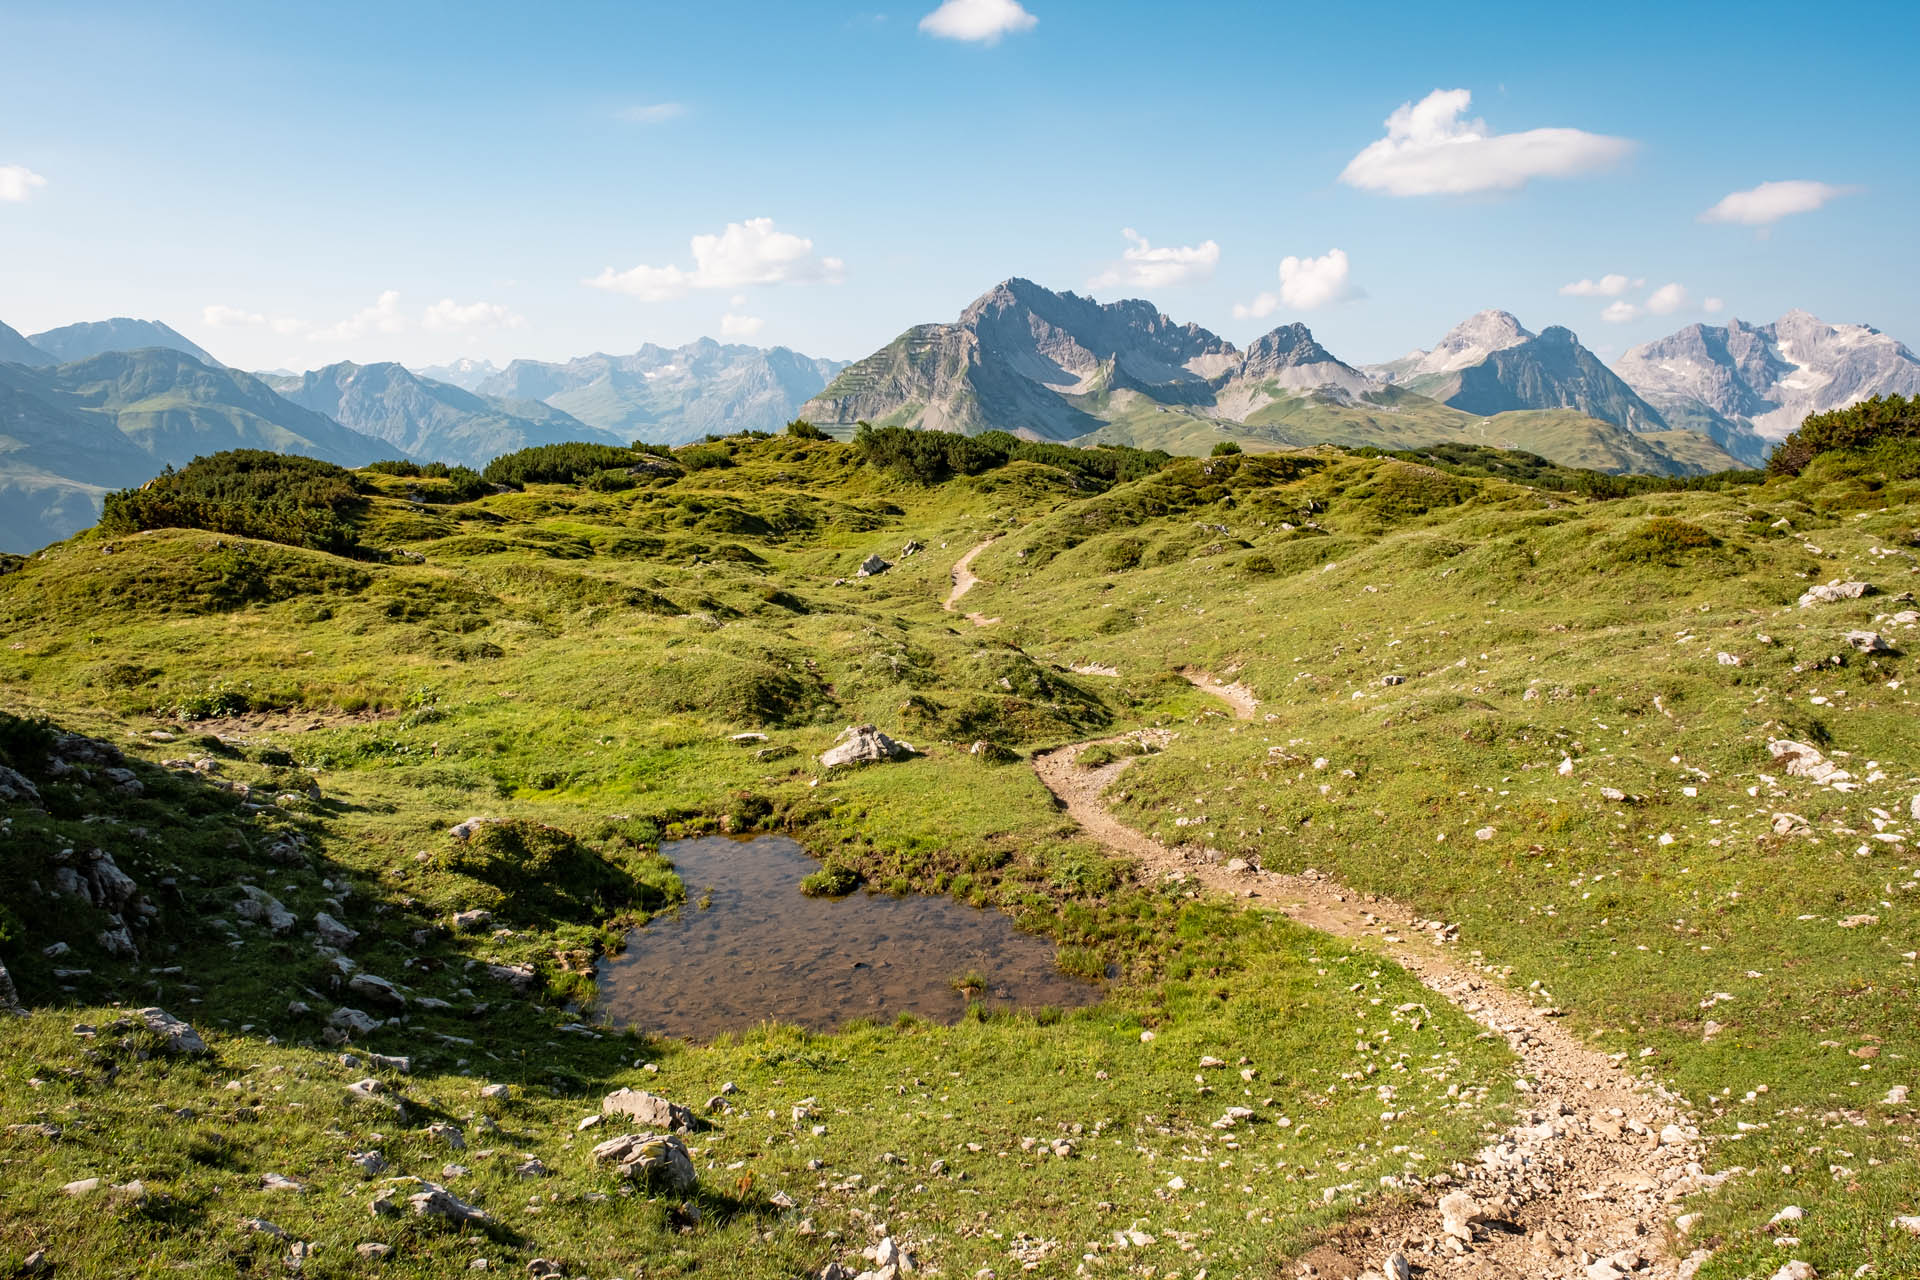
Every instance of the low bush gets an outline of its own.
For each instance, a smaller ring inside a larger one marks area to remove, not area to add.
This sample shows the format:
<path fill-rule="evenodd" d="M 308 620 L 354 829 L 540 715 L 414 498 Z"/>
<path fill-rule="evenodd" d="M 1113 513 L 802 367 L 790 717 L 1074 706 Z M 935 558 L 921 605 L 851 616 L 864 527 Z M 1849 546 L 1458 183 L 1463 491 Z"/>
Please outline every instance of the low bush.
<path fill-rule="evenodd" d="M 107 494 L 100 526 L 103 533 L 124 534 L 160 528 L 198 529 L 348 555 L 362 555 L 355 523 L 367 505 L 350 471 L 320 460 L 259 450 L 234 450 L 196 458 L 178 472 L 170 467 L 143 487 Z"/>

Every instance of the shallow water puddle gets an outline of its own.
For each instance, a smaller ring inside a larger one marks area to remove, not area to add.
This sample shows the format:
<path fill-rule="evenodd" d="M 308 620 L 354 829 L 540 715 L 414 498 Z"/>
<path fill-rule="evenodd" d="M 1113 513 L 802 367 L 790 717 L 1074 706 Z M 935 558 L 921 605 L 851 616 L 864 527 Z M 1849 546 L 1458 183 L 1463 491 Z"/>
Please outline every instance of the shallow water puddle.
<path fill-rule="evenodd" d="M 662 845 L 686 885 L 687 903 L 676 915 L 661 916 L 629 934 L 625 951 L 600 962 L 600 1014 L 612 1023 L 694 1040 L 753 1027 L 768 1019 L 825 1031 L 858 1017 L 887 1020 L 902 1012 L 951 1023 L 964 1012 L 967 1000 L 951 983 L 956 976 L 974 970 L 988 981 L 978 999 L 995 1006 L 1078 1007 L 1100 999 L 1100 989 L 1057 970 L 1053 942 L 1018 930 L 1009 917 L 942 897 L 857 893 L 837 900 L 803 896 L 798 882 L 820 866 L 795 841 L 778 835 L 749 838 L 707 837 Z"/>

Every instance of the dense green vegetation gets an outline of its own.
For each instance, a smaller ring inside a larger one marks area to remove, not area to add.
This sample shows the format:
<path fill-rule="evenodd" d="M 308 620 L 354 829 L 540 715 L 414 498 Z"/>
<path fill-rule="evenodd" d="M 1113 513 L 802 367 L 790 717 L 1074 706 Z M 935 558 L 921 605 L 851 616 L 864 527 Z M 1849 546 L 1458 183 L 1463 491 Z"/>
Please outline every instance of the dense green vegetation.
<path fill-rule="evenodd" d="M 791 1275 L 856 1256 L 877 1220 L 948 1275 L 1122 1266 L 1218 1275 L 1283 1273 L 1316 1235 L 1474 1153 L 1515 1097 L 1505 1048 L 1369 952 L 1163 882 L 1143 883 L 1058 811 L 1025 762 L 1041 749 L 1138 728 L 1158 731 L 1107 800 L 1131 826 L 1284 871 L 1313 869 L 1460 927 L 1458 946 L 1549 992 L 1579 1036 L 1638 1065 L 1692 1102 L 1719 1166 L 1754 1170 L 1695 1200 L 1712 1280 L 1772 1273 L 1777 1208 L 1805 1205 L 1801 1251 L 1826 1274 L 1920 1269 L 1920 1242 L 1885 1225 L 1920 1210 L 1913 1106 L 1881 1101 L 1913 1075 L 1920 727 L 1902 595 L 1920 582 L 1920 482 L 1877 443 L 1822 449 L 1798 474 L 1620 486 L 1529 457 L 1452 444 L 1387 456 L 1330 449 L 1180 459 L 988 438 L 979 450 L 867 431 L 855 442 L 733 436 L 658 455 L 528 457 L 470 499 L 420 500 L 443 477 L 206 459 L 181 474 L 178 509 L 282 536 L 181 521 L 88 533 L 0 573 L 0 758 L 40 795 L 7 810 L 0 956 L 32 1012 L 0 1040 L 1 1125 L 0 1274 L 40 1247 L 74 1274 L 112 1273 L 124 1260 L 280 1275 L 290 1247 L 248 1219 L 321 1244 L 306 1274 L 356 1273 L 355 1243 L 391 1243 L 401 1276 L 557 1258 L 569 1274 Z M 595 1026 L 590 966 L 635 922 L 685 903 L 661 842 L 719 830 L 786 830 L 823 861 L 814 890 L 947 893 L 1051 935 L 1069 972 L 1114 975 L 1092 1010 L 960 1016 L 952 1027 L 905 1019 L 816 1036 L 768 1026 L 695 1047 Z M 691 1140 L 702 1184 L 694 1197 L 627 1195 L 575 1125 L 619 1085 L 726 1103 Z M 491 1230 L 369 1216 L 378 1189 L 347 1157 L 367 1150 L 492 1212 Z M 100 905 L 42 891 L 97 847 L 153 900 L 126 956 L 106 945 Z M 332 1010 L 367 1005 L 314 936 L 318 911 L 358 931 L 344 958 L 403 987 L 409 1003 L 349 1047 L 328 1043 Z M 914 742 L 911 761 L 824 773 L 816 756 L 857 722 Z M 156 1003 L 196 1023 L 215 1057 L 172 1059 L 125 1010 Z M 1233 721 L 1173 672 L 1198 667 L 1237 678 L 1261 700 L 1254 720 Z M 1811 742 L 1853 774 L 1851 791 L 1785 773 L 1766 744 Z M 341 513 L 353 559 L 282 532 L 299 510 Z M 963 610 L 942 611 L 954 561 L 986 540 Z M 1798 608 L 1806 587 L 1838 578 L 1874 584 L 1864 597 Z M 283 901 L 296 923 L 282 933 L 248 907 L 247 886 Z M 391 1092 L 373 1103 L 345 1091 L 372 1072 Z M 1862 652 L 1845 634 L 1880 630 L 1892 651 Z M 1141 752 L 1125 741 L 1087 753 L 1088 766 Z M 410 1057 L 411 1074 L 371 1066 L 366 1051 Z M 269 1171 L 306 1183 L 306 1195 L 262 1189 Z M 431 1124 L 462 1127 L 468 1149 L 450 1151 Z M 1089 1248 L 1136 1227 L 1152 1244 Z M 1257 1118 L 1214 1128 L 1239 1103 Z M 93 1199 L 60 1189 L 99 1176 Z"/>
<path fill-rule="evenodd" d="M 352 556 L 359 550 L 354 518 L 365 502 L 351 471 L 317 459 L 260 450 L 234 450 L 195 459 L 179 471 L 170 468 L 141 488 L 117 491 L 107 496 L 100 528 L 109 534 L 166 528 L 202 529 Z"/>
<path fill-rule="evenodd" d="M 1768 473 L 1778 476 L 1800 475 L 1814 459 L 1824 453 L 1844 451 L 1870 454 L 1869 464 L 1891 470 L 1907 479 L 1920 473 L 1920 399 L 1895 395 L 1873 397 L 1846 408 L 1809 416 L 1798 429 L 1782 441 L 1768 460 Z"/>

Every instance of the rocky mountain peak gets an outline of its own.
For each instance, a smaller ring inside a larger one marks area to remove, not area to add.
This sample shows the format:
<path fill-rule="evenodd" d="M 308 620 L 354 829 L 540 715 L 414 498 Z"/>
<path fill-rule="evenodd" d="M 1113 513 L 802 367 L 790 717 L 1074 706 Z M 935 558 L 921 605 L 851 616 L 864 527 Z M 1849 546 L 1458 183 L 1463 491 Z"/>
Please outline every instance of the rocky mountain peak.
<path fill-rule="evenodd" d="M 1453 327 L 1432 350 L 1424 355 L 1416 367 L 1416 374 L 1451 373 L 1479 363 L 1494 352 L 1516 346 L 1535 337 L 1515 316 L 1505 310 L 1487 309 L 1474 314 Z"/>

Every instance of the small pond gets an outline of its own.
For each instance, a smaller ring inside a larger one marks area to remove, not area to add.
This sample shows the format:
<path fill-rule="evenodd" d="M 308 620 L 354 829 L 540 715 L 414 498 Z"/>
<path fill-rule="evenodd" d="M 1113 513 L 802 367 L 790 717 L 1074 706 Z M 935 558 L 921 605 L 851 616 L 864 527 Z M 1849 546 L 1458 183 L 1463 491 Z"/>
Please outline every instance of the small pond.
<path fill-rule="evenodd" d="M 1052 941 L 1018 930 L 1009 917 L 943 897 L 855 893 L 839 900 L 803 896 L 798 883 L 819 866 L 795 841 L 777 835 L 746 839 L 711 837 L 672 842 L 661 847 L 686 885 L 686 904 L 629 933 L 625 950 L 600 962 L 600 1015 L 613 1024 L 697 1041 L 771 1020 L 826 1031 L 859 1017 L 887 1020 L 902 1012 L 951 1023 L 964 1013 L 968 999 L 951 984 L 955 976 L 976 970 L 988 983 L 974 998 L 994 1006 L 1077 1008 L 1099 1000 L 1100 988 L 1059 971 Z"/>

